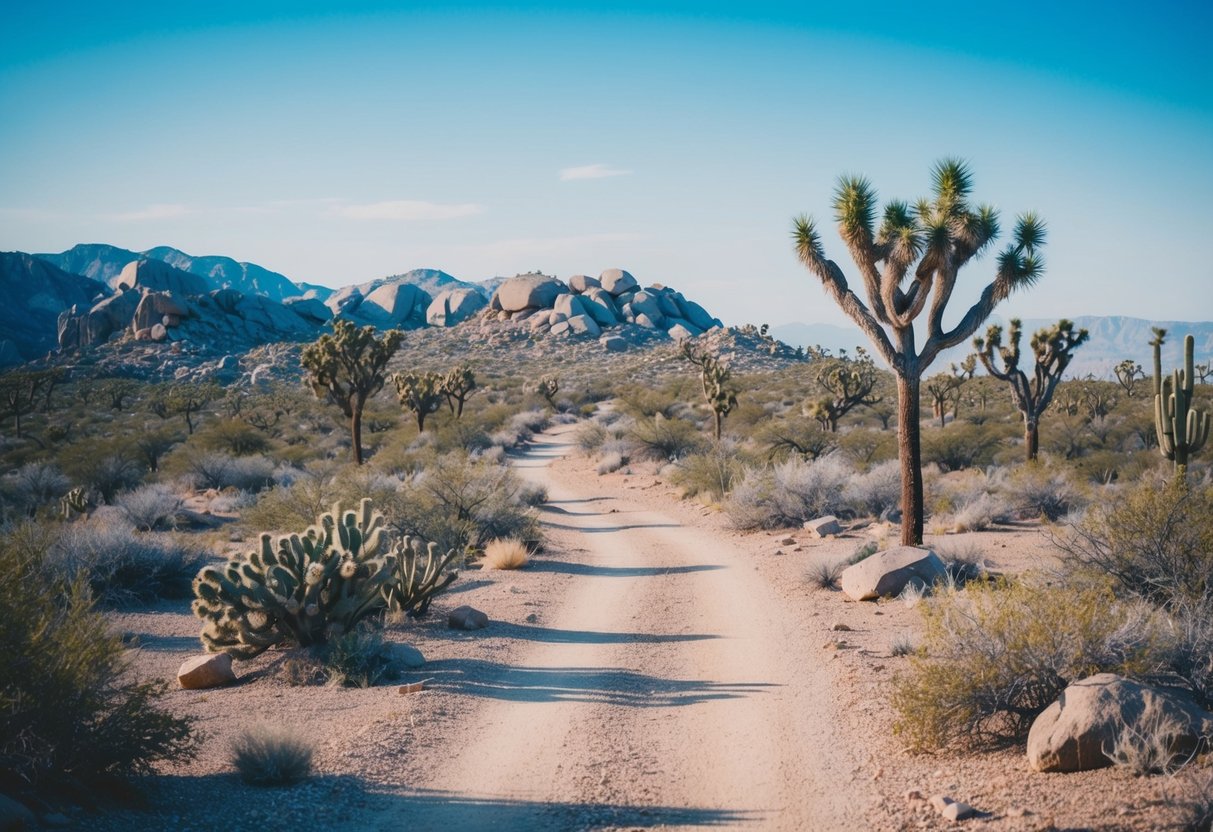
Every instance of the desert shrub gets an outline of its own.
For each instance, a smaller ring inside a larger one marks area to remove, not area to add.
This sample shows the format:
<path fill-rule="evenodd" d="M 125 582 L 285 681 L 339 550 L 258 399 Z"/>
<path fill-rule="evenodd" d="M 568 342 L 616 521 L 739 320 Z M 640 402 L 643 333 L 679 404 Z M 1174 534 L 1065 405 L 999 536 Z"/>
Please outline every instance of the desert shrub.
<path fill-rule="evenodd" d="M 923 653 L 912 659 L 911 669 L 897 679 L 891 701 L 898 715 L 895 730 L 912 747 L 924 750 L 939 748 L 963 737 L 985 742 L 1002 742 L 1024 738 L 1033 719 L 1059 696 L 1069 683 L 1099 672 L 1136 673 L 1157 670 L 1160 661 L 1149 649 L 1157 628 L 1151 613 L 1140 605 L 1118 603 L 1108 587 L 1096 584 L 1066 586 L 1002 581 L 970 584 L 962 591 L 940 592 L 922 604 L 924 623 Z"/>
<path fill-rule="evenodd" d="M 966 423 L 952 423 L 949 427 L 922 431 L 922 459 L 924 463 L 935 463 L 946 471 L 954 471 L 972 467 L 985 467 L 993 462 L 994 452 L 1005 438 L 999 432 L 990 430 L 988 426 L 978 426 Z"/>
<path fill-rule="evenodd" d="M 1186 486 L 1180 479 L 1173 479 L 1165 484 L 1143 483 L 1088 509 L 1084 517 L 1055 539 L 1070 564 L 1110 575 L 1122 591 L 1140 596 L 1167 607 L 1213 604 L 1213 486 Z"/>
<path fill-rule="evenodd" d="M 855 428 L 838 435 L 838 447 L 856 466 L 865 467 L 897 459 L 897 448 L 895 436 L 890 431 L 867 428 Z"/>
<path fill-rule="evenodd" d="M 880 517 L 884 512 L 899 507 L 901 494 L 901 477 L 899 463 L 894 459 L 873 466 L 867 472 L 854 475 L 849 479 L 844 488 L 843 499 L 859 516 Z"/>
<path fill-rule="evenodd" d="M 32 527 L 7 527 L 0 536 L 0 580 L 6 588 L 0 595 L 0 781 L 10 788 L 87 784 L 100 776 L 147 773 L 157 761 L 190 759 L 196 751 L 197 743 L 191 718 L 175 716 L 157 706 L 166 685 L 135 680 L 127 671 L 124 647 L 94 607 L 87 583 L 81 575 L 67 582 L 43 563 L 49 542 L 45 534 Z"/>
<path fill-rule="evenodd" d="M 268 458 L 254 456 L 242 457 L 216 451 L 201 451 L 190 448 L 174 461 L 174 468 L 180 471 L 186 480 L 196 489 L 215 489 L 234 488 L 238 490 L 259 491 L 272 484 L 275 466 Z"/>
<path fill-rule="evenodd" d="M 845 559 L 844 564 L 848 566 L 854 565 L 865 560 L 875 554 L 880 549 L 879 544 L 875 541 L 869 541 L 856 547 L 852 554 Z"/>
<path fill-rule="evenodd" d="M 395 670 L 390 659 L 384 652 L 384 643 L 380 629 L 363 624 L 348 632 L 330 638 L 322 645 L 315 649 L 325 684 L 336 686 L 367 688 L 395 677 Z"/>
<path fill-rule="evenodd" d="M 211 558 L 203 547 L 169 533 L 136 533 L 129 524 L 104 516 L 97 516 L 88 521 L 65 525 L 50 546 L 45 559 L 45 566 L 64 581 L 80 573 L 100 603 L 109 606 L 118 606 L 164 598 L 177 599 L 190 597 L 191 582 L 198 569 Z"/>
<path fill-rule="evenodd" d="M 120 493 L 115 499 L 115 505 L 126 519 L 136 530 L 143 531 L 172 528 L 176 522 L 176 515 L 183 505 L 183 501 L 169 486 L 162 484 L 153 484 L 140 487 L 132 491 Z"/>
<path fill-rule="evenodd" d="M 946 524 L 955 532 L 960 533 L 985 530 L 997 522 L 1005 521 L 1011 513 L 1005 501 L 996 495 L 982 493 L 971 499 L 957 509 L 947 520 Z"/>
<path fill-rule="evenodd" d="M 894 657 L 902 657 L 914 655 L 919 650 L 911 634 L 903 633 L 893 637 L 889 644 L 890 655 Z"/>
<path fill-rule="evenodd" d="M 1020 517 L 1040 518 L 1055 521 L 1084 506 L 1087 500 L 1074 482 L 1072 475 L 1068 470 L 1038 462 L 1032 462 L 1017 467 L 1006 476 L 1001 486 L 1001 492 L 1013 511 Z"/>
<path fill-rule="evenodd" d="M 483 569 L 489 569 L 508 570 L 521 568 L 529 562 L 530 554 L 526 546 L 522 541 L 515 539 L 496 539 L 488 542 L 485 547 L 481 565 Z"/>
<path fill-rule="evenodd" d="M 612 452 L 603 455 L 600 459 L 596 468 L 598 475 L 602 475 L 615 472 L 622 468 L 626 464 L 626 460 L 623 455 L 617 452 Z"/>
<path fill-rule="evenodd" d="M 806 571 L 805 576 L 810 585 L 817 589 L 824 590 L 833 590 L 838 588 L 841 574 L 847 564 L 843 561 L 835 561 L 819 560 L 813 562 Z"/>
<path fill-rule="evenodd" d="M 213 451 L 220 451 L 239 456 L 264 453 L 271 448 L 272 443 L 266 434 L 243 421 L 234 419 L 223 419 L 210 422 L 194 436 L 191 444 L 203 449 Z"/>
<path fill-rule="evenodd" d="M 606 441 L 608 434 L 603 426 L 593 421 L 586 421 L 578 427 L 574 434 L 575 441 L 579 449 L 587 455 L 592 454 Z"/>
<path fill-rule="evenodd" d="M 1110 748 L 1105 746 L 1102 750 L 1114 765 L 1128 769 L 1136 776 L 1170 773 L 1184 766 L 1193 759 L 1193 755 L 1179 753 L 1175 750 L 1186 731 L 1175 719 L 1166 715 L 1162 711 L 1154 710 L 1145 715 L 1136 725 L 1125 724 Z"/>
<path fill-rule="evenodd" d="M 669 477 L 671 483 L 680 488 L 685 497 L 706 495 L 716 500 L 722 499 L 744 475 L 744 468 L 736 445 L 726 440 L 713 444 L 711 448 L 701 453 L 692 454 L 677 460 L 671 465 Z"/>
<path fill-rule="evenodd" d="M 55 504 L 70 488 L 70 481 L 56 466 L 43 462 L 31 462 L 23 465 L 5 477 L 1 484 L 6 498 L 21 514 L 32 517 L 38 509 Z"/>
<path fill-rule="evenodd" d="M 782 528 L 799 525 L 808 520 L 828 514 L 846 514 L 847 508 L 843 494 L 847 482 L 854 473 L 840 455 L 831 455 L 813 462 L 793 458 L 772 467 L 748 471 L 742 482 L 735 487 L 724 507 L 734 525 L 739 529 Z"/>
<path fill-rule="evenodd" d="M 519 488 L 518 497 L 519 502 L 526 506 L 534 508 L 541 506 L 547 502 L 549 496 L 546 487 L 535 483 L 523 482 Z"/>
<path fill-rule="evenodd" d="M 134 488 L 140 484 L 143 478 L 143 470 L 138 460 L 124 449 L 112 450 L 75 448 L 64 463 L 74 482 L 91 490 L 107 503 L 111 503 L 118 492 Z"/>
<path fill-rule="evenodd" d="M 520 412 L 509 418 L 500 429 L 490 435 L 490 443 L 507 447 L 513 447 L 530 440 L 533 435 L 545 429 L 550 421 L 550 416 L 547 412 L 542 410 L 533 409 Z"/>
<path fill-rule="evenodd" d="M 978 580 L 987 575 L 987 570 L 985 556 L 980 547 L 973 543 L 958 542 L 954 541 L 934 547 L 935 554 L 942 560 L 947 571 L 949 584 L 954 587 L 962 587 L 970 581 Z"/>
<path fill-rule="evenodd" d="M 627 435 L 635 450 L 633 457 L 660 462 L 674 461 L 698 451 L 706 445 L 706 441 L 695 424 L 683 418 L 667 418 L 659 414 L 651 418 L 636 420 Z"/>
<path fill-rule="evenodd" d="M 313 743 L 295 728 L 286 726 L 274 727 L 263 725 L 242 732 L 233 739 L 230 754 L 232 764 L 243 781 L 252 785 L 273 786 L 284 786 L 294 784 L 307 778 L 312 771 Z"/>
<path fill-rule="evenodd" d="M 240 524 L 249 529 L 280 531 L 296 528 L 304 528 L 339 499 L 339 487 L 326 472 L 318 469 L 312 469 L 298 474 L 294 480 L 277 485 L 262 493 L 253 505 L 243 511 Z"/>

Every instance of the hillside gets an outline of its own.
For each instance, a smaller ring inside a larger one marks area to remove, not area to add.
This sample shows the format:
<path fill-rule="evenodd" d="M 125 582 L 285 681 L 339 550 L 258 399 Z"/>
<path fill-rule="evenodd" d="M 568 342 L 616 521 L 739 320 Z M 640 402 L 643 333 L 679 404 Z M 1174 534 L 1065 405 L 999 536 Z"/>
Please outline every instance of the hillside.
<path fill-rule="evenodd" d="M 30 254 L 14 253 L 0 253 L 0 293 L 6 301 L 0 305 L 0 367 L 20 363 L 40 357 L 57 346 L 57 320 L 60 313 L 76 304 L 88 306 L 94 298 L 106 291 L 100 282 L 66 272 Z"/>

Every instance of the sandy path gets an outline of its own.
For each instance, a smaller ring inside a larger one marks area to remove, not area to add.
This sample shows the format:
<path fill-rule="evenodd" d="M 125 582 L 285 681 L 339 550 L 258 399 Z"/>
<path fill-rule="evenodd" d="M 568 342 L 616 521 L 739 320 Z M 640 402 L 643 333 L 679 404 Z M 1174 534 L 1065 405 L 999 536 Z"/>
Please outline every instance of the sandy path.
<path fill-rule="evenodd" d="M 553 553 L 538 559 L 531 569 L 571 572 L 565 596 L 550 600 L 520 662 L 490 667 L 473 679 L 446 682 L 453 690 L 477 696 L 479 704 L 460 734 L 467 739 L 434 766 L 408 798 L 366 828 L 534 830 L 633 827 L 693 828 L 703 826 L 784 829 L 852 829 L 874 798 L 831 720 L 833 693 L 819 642 L 795 618 L 739 550 L 705 532 L 682 524 L 637 502 L 597 496 L 593 480 L 558 481 L 547 467 L 551 460 L 569 452 L 569 426 L 542 435 L 516 464 L 521 475 L 548 488 L 550 500 L 543 517 Z M 582 550 L 577 563 L 561 562 L 559 552 Z"/>

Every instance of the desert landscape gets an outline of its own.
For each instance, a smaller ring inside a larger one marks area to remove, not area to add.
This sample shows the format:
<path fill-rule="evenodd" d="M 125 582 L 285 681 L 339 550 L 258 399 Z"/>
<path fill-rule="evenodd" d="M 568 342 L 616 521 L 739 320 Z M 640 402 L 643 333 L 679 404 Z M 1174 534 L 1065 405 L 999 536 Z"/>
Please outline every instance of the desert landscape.
<path fill-rule="evenodd" d="M 1212 186 L 1207 10 L 966 9 L 944 28 L 894 3 L 860 13 L 824 5 L 417 8 L 357 1 L 350 6 L 82 8 L 65 23 L 33 7 L 11 12 L 16 38 L 0 60 L 0 106 L 23 115 L 0 128 L 0 830 L 490 830 L 1213 830 L 1213 317 L 1201 226 Z M 890 81 L 913 78 L 914 94 L 896 96 Z"/>

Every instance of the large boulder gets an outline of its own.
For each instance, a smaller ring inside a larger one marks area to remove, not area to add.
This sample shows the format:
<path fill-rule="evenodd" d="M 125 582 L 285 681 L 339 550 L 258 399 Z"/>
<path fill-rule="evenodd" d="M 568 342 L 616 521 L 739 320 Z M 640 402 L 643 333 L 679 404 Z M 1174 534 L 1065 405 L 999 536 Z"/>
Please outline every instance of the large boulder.
<path fill-rule="evenodd" d="M 57 322 L 58 342 L 61 349 L 81 348 L 105 342 L 115 333 L 123 331 L 130 323 L 144 295 L 137 290 L 126 290 L 102 300 L 90 308 L 74 305 L 60 314 Z"/>
<path fill-rule="evenodd" d="M 591 287 L 579 298 L 588 314 L 601 326 L 616 326 L 620 321 L 619 311 L 610 293 L 598 287 Z"/>
<path fill-rule="evenodd" d="M 596 278 L 580 274 L 569 277 L 568 286 L 572 292 L 580 294 L 584 293 L 591 288 L 597 288 L 601 286 L 600 281 Z"/>
<path fill-rule="evenodd" d="M 701 333 L 690 325 L 684 322 L 678 322 L 668 326 L 667 333 L 671 339 L 677 342 L 693 339 Z M 672 319 L 667 319 L 666 323 L 671 324 Z"/>
<path fill-rule="evenodd" d="M 900 546 L 874 554 L 844 570 L 840 578 L 840 584 L 844 593 L 855 601 L 872 600 L 886 596 L 897 596 L 912 581 L 928 587 L 946 576 L 946 567 L 939 557 L 924 547 Z"/>
<path fill-rule="evenodd" d="M 524 275 L 505 280 L 498 288 L 494 296 L 495 300 L 494 305 L 507 312 L 515 312 L 529 307 L 540 308 L 551 308 L 558 296 L 569 291 L 564 283 L 553 277 L 542 275 Z"/>
<path fill-rule="evenodd" d="M 149 291 L 171 292 L 179 296 L 201 295 L 206 293 L 212 289 L 212 285 L 203 277 L 177 269 L 159 260 L 153 259 L 140 259 L 126 265 L 118 275 L 110 279 L 110 285 L 117 291 L 128 289 L 145 289 Z"/>
<path fill-rule="evenodd" d="M 601 273 L 599 280 L 601 287 L 612 295 L 617 297 L 630 290 L 637 288 L 639 284 L 629 272 L 619 269 L 608 269 Z"/>
<path fill-rule="evenodd" d="M 587 315 L 588 311 L 581 298 L 577 295 L 565 293 L 556 297 L 552 307 L 554 312 L 564 315 L 564 319 L 570 319 L 574 317 Z"/>
<path fill-rule="evenodd" d="M 157 324 L 165 323 L 166 316 L 170 318 L 170 322 L 178 321 L 191 313 L 188 306 L 180 301 L 170 292 L 149 292 L 144 293 L 137 306 L 130 324 L 133 331 L 151 327 Z"/>
<path fill-rule="evenodd" d="M 682 299 L 677 301 L 681 311 L 680 317 L 687 320 L 700 329 L 705 331 L 720 323 L 705 311 L 703 307 L 693 301 Z"/>
<path fill-rule="evenodd" d="M 634 323 L 644 328 L 656 330 L 661 328 L 660 324 L 650 316 L 647 314 L 642 312 L 638 314 L 635 314 Z"/>
<path fill-rule="evenodd" d="M 305 296 L 289 298 L 283 302 L 286 307 L 306 321 L 322 324 L 328 322 L 332 317 L 332 310 L 316 296 Z"/>
<path fill-rule="evenodd" d="M 183 689 L 203 689 L 228 685 L 236 681 L 236 677 L 232 669 L 232 659 L 228 653 L 215 653 L 192 657 L 184 662 L 178 670 L 177 679 Z"/>
<path fill-rule="evenodd" d="M 1034 770 L 1044 772 L 1072 772 L 1101 768 L 1113 764 L 1108 755 L 1123 733 L 1141 737 L 1162 736 L 1174 762 L 1190 759 L 1206 746 L 1213 733 L 1213 715 L 1200 708 L 1182 691 L 1148 686 L 1110 673 L 1101 673 L 1070 684 L 1056 701 L 1037 717 L 1030 729 L 1027 746 L 1028 763 Z"/>
<path fill-rule="evenodd" d="M 426 322 L 432 326 L 451 327 L 469 319 L 487 305 L 487 301 L 482 293 L 475 289 L 466 287 L 460 287 L 442 291 L 436 296 L 426 312 Z"/>
<path fill-rule="evenodd" d="M 427 293 L 412 283 L 388 282 L 370 291 L 352 311 L 354 315 L 380 327 L 396 327 L 419 326 L 424 324 L 431 299 Z"/>
<path fill-rule="evenodd" d="M 602 330 L 599 326 L 592 318 L 587 315 L 577 315 L 569 318 L 567 322 L 571 333 L 575 335 L 583 335 L 596 338 L 602 334 Z"/>
<path fill-rule="evenodd" d="M 638 318 L 641 314 L 645 315 L 659 327 L 664 323 L 665 315 L 662 311 L 662 307 L 656 295 L 646 291 L 641 291 L 634 294 L 630 302 L 632 311 Z"/>

